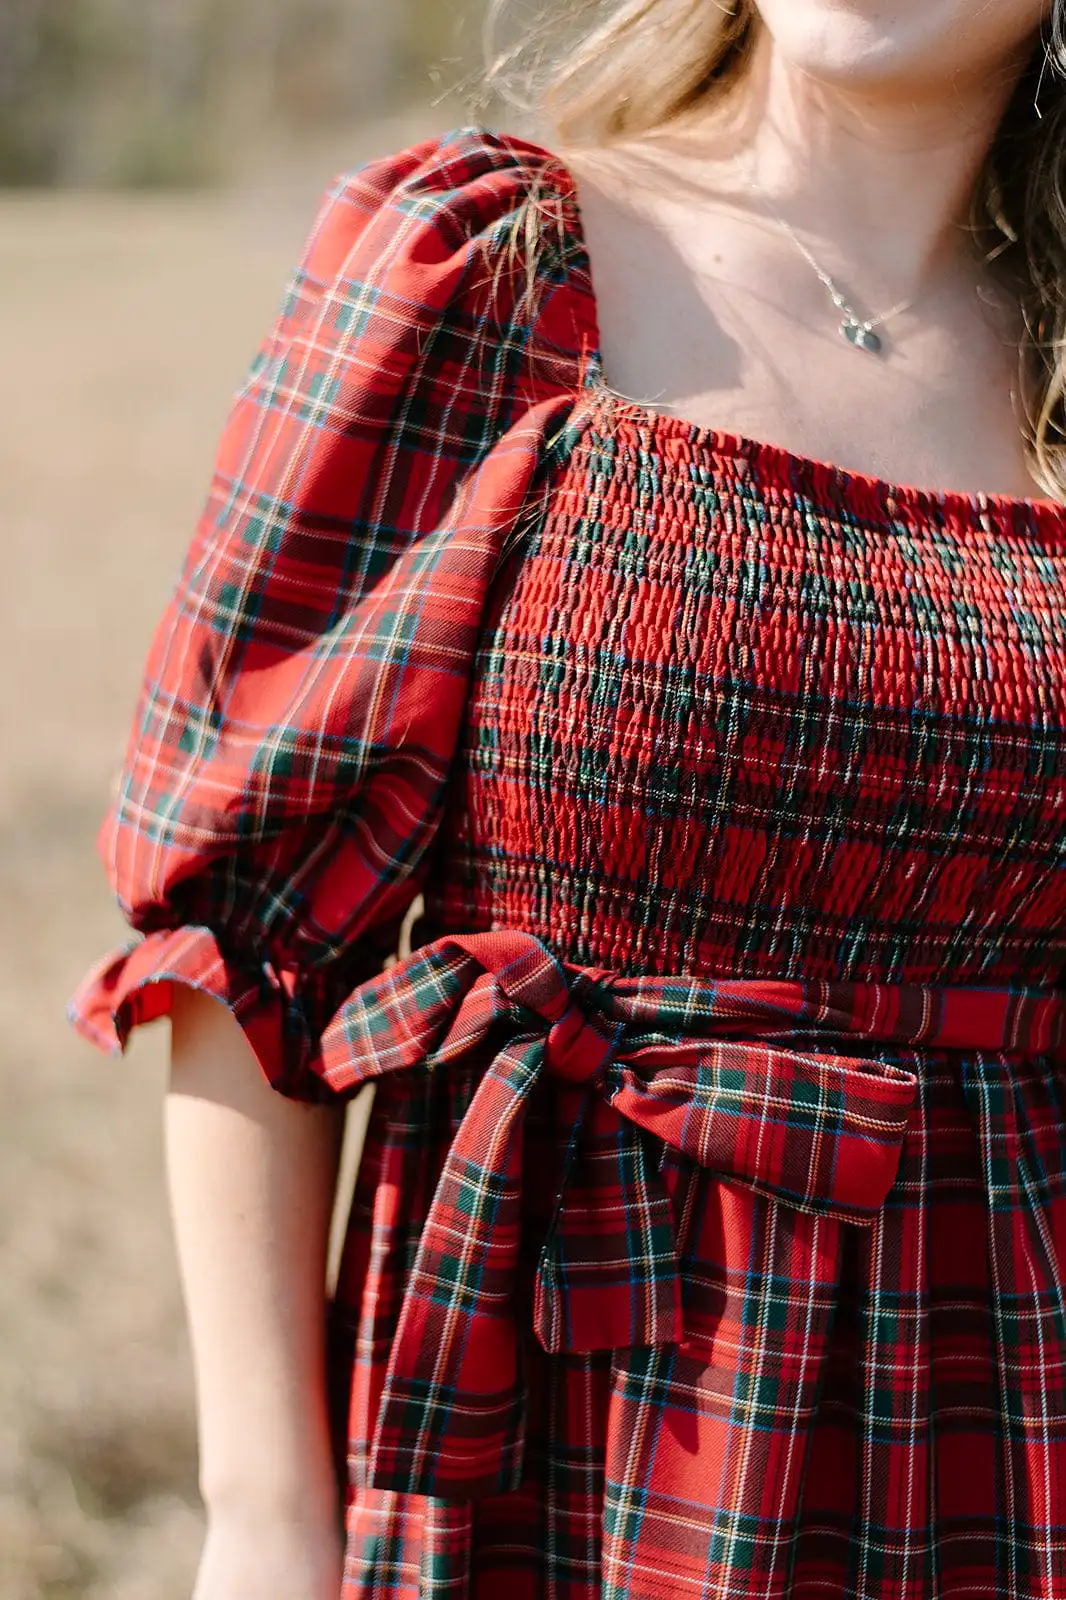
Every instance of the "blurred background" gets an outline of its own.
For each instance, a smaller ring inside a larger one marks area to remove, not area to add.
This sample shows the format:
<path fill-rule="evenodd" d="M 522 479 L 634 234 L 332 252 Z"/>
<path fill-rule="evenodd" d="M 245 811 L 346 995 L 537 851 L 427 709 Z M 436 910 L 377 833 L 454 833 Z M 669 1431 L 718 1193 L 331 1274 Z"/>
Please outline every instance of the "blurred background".
<path fill-rule="evenodd" d="M 63 1005 L 85 966 L 127 934 L 110 902 L 93 843 L 126 732 L 148 637 L 173 580 L 207 483 L 213 449 L 232 392 L 272 316 L 322 190 L 335 172 L 466 120 L 499 120 L 481 85 L 482 0 L 0 0 L 0 335 L 5 391 L 0 429 L 0 516 L 7 581 L 0 583 L 0 972 L 0 1600 L 181 1600 L 190 1593 L 201 1535 L 188 1349 L 164 1198 L 160 1121 L 166 1030 L 147 1030 L 122 1063 L 98 1056 L 66 1030 Z"/>

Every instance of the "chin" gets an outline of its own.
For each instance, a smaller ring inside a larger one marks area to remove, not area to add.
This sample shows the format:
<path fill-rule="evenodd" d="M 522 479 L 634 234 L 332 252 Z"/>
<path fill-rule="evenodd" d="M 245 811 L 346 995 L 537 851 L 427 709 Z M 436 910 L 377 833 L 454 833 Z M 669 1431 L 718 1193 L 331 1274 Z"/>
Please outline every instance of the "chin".
<path fill-rule="evenodd" d="M 1041 22 L 1052 10 L 1047 0 L 866 0 L 759 0 L 759 10 L 778 57 L 810 78 L 861 92 L 908 91 L 925 84 L 947 84 L 961 73 L 971 75 L 991 72 L 1034 47 Z"/>

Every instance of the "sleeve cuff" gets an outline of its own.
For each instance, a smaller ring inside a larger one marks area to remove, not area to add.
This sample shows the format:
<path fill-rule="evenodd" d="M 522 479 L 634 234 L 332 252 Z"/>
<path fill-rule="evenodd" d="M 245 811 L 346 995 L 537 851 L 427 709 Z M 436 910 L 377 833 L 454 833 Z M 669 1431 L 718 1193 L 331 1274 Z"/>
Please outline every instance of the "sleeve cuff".
<path fill-rule="evenodd" d="M 288 987 L 267 963 L 257 970 L 227 958 L 212 930 L 198 925 L 149 934 L 126 952 L 112 953 L 89 972 L 70 1002 L 67 1015 L 77 1032 L 94 1046 L 114 1056 L 122 1055 L 134 1028 L 171 1014 L 174 985 L 179 983 L 215 998 L 229 1009 L 241 1027 L 268 1083 L 289 1097 L 307 1101 L 336 1101 L 337 1095 L 306 1065 L 311 1053 L 299 1018 L 290 1016 L 291 998 Z"/>

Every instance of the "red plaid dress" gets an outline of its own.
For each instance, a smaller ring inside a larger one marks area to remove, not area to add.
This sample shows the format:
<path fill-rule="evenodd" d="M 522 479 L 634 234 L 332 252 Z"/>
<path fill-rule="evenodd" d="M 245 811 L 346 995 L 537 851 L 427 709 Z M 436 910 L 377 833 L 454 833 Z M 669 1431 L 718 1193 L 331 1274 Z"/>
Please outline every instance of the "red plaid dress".
<path fill-rule="evenodd" d="M 1066 512 L 1050 504 L 904 489 L 610 400 L 600 369 L 594 298 L 571 178 L 538 147 L 469 130 L 367 167 L 329 193 L 279 319 L 234 404 L 205 514 L 151 653 L 120 795 L 102 838 L 116 889 L 142 941 L 95 971 L 74 1006 L 82 1030 L 114 1049 L 189 983 L 228 1001 L 278 1091 L 318 1099 L 378 1085 L 332 1320 L 347 1429 L 347 1600 L 724 1600 L 1066 1597 L 1066 1005 Z M 382 971 L 416 894 L 426 904 L 410 956 Z"/>

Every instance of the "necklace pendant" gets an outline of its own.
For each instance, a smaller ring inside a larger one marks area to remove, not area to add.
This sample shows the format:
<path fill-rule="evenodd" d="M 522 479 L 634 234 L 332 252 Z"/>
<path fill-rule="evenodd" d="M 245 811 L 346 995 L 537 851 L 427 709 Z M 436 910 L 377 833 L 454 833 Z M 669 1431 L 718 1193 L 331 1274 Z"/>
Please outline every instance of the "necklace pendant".
<path fill-rule="evenodd" d="M 841 324 L 840 331 L 843 337 L 856 347 L 864 350 L 872 354 L 881 354 L 883 349 L 882 341 L 872 329 L 848 316 Z"/>

